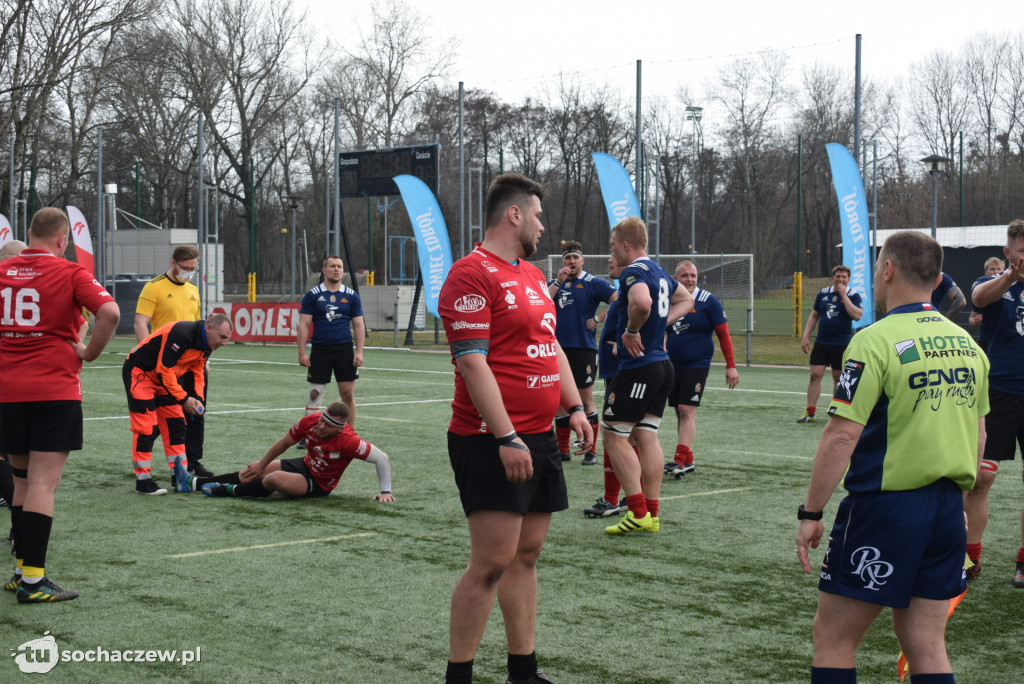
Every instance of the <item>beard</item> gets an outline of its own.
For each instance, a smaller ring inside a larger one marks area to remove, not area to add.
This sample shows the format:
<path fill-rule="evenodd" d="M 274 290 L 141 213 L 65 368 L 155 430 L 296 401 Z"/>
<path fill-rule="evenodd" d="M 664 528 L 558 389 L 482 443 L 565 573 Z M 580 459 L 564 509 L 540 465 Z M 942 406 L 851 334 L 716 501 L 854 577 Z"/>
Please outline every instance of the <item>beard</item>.
<path fill-rule="evenodd" d="M 521 229 L 519 235 L 519 240 L 523 251 L 522 258 L 530 258 L 536 252 L 537 244 L 536 236 L 531 236 L 527 235 L 524 229 Z"/>

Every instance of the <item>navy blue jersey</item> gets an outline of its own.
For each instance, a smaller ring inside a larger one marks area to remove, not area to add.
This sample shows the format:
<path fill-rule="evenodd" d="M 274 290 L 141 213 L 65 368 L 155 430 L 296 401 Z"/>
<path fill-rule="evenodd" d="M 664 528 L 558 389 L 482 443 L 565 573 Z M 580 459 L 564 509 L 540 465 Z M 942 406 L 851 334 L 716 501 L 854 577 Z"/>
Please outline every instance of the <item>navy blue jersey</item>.
<path fill-rule="evenodd" d="M 940 310 L 942 304 L 945 299 L 948 292 L 957 286 L 954 280 L 948 274 L 941 272 L 941 280 L 939 284 L 933 291 L 931 297 L 931 304 L 936 310 Z"/>
<path fill-rule="evenodd" d="M 693 292 L 694 306 L 691 311 L 668 328 L 666 347 L 670 359 L 675 366 L 682 368 L 709 368 L 714 351 L 714 342 L 712 337 L 715 327 L 727 322 L 726 316 L 721 302 L 710 292 L 698 288 Z"/>
<path fill-rule="evenodd" d="M 616 338 L 622 350 L 619 357 L 620 370 L 639 367 L 652 363 L 668 360 L 668 355 L 664 345 L 667 319 L 672 296 L 679 285 L 666 271 L 648 257 L 640 257 L 622 271 L 619 276 L 620 284 L 618 297 L 621 304 L 617 318 L 616 331 Z M 644 351 L 641 357 L 632 357 L 621 345 L 622 336 L 628 326 L 628 292 L 634 287 L 645 287 L 649 290 L 652 303 L 651 311 L 639 332 Z"/>
<path fill-rule="evenodd" d="M 829 286 L 820 290 L 815 300 L 814 309 L 820 316 L 818 324 L 816 341 L 821 344 L 837 346 L 847 346 L 852 338 L 852 324 L 853 320 L 848 314 L 838 294 L 834 290 L 834 286 Z M 859 294 L 848 290 L 848 297 L 855 306 L 862 308 L 862 300 Z"/>
<path fill-rule="evenodd" d="M 593 318 L 600 302 L 609 302 L 615 290 L 608 282 L 583 270 L 580 275 L 561 284 L 554 298 L 557 316 L 556 327 L 556 336 L 562 348 L 578 348 L 597 349 L 596 330 L 588 330 L 585 323 Z M 557 280 L 550 283 L 556 284 Z"/>
<path fill-rule="evenodd" d="M 360 299 L 354 290 L 343 285 L 337 292 L 329 290 L 322 284 L 305 293 L 300 306 L 300 314 L 312 315 L 313 330 L 310 342 L 314 344 L 351 344 L 353 340 L 350 325 L 352 319 L 363 316 Z"/>
<path fill-rule="evenodd" d="M 606 313 L 605 323 L 602 329 L 598 351 L 599 378 L 604 379 L 611 378 L 617 372 L 619 364 L 617 356 L 613 354 L 613 343 L 617 344 L 615 335 L 617 318 L 619 307 L 619 300 L 615 299 L 610 303 Z"/>
<path fill-rule="evenodd" d="M 991 388 L 1019 396 L 1024 395 L 1024 283 L 1017 281 L 999 299 L 980 310 L 982 315 L 981 334 L 988 344 L 987 352 L 990 362 L 989 384 Z M 972 290 L 981 283 L 991 280 L 994 276 L 984 276 L 975 281 Z"/>

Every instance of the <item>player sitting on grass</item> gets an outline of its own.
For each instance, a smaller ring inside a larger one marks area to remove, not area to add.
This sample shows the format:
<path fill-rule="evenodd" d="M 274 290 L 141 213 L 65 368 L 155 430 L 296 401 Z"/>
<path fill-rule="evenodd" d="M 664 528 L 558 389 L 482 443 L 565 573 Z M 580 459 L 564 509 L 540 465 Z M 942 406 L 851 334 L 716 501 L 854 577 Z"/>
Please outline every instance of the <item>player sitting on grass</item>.
<path fill-rule="evenodd" d="M 343 402 L 337 401 L 330 404 L 324 413 L 308 415 L 293 425 L 287 434 L 275 442 L 261 459 L 238 472 L 210 477 L 198 477 L 188 474 L 180 463 L 175 465 L 177 491 L 185 493 L 199 491 L 211 497 L 237 496 L 265 497 L 277 490 L 292 498 L 327 496 L 337 485 L 344 471 L 353 459 L 364 460 L 376 466 L 381 493 L 373 497 L 375 501 L 388 502 L 396 501 L 391 492 L 391 476 L 388 456 L 378 448 L 360 438 L 346 422 L 350 412 Z M 277 460 L 279 456 L 304 438 L 308 452 L 303 458 Z"/>

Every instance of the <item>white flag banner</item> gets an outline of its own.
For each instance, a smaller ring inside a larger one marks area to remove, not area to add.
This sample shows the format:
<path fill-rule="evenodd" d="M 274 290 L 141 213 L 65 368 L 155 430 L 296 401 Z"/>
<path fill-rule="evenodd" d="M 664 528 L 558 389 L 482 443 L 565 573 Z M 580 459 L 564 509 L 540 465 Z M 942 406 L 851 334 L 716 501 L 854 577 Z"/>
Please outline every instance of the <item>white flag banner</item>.
<path fill-rule="evenodd" d="M 0 213 L 0 247 L 13 239 L 13 234 L 10 223 L 6 216 Z"/>
<path fill-rule="evenodd" d="M 87 223 L 83 214 L 78 208 L 69 205 L 66 207 L 76 251 L 77 262 L 91 274 L 95 275 L 93 246 Z"/>

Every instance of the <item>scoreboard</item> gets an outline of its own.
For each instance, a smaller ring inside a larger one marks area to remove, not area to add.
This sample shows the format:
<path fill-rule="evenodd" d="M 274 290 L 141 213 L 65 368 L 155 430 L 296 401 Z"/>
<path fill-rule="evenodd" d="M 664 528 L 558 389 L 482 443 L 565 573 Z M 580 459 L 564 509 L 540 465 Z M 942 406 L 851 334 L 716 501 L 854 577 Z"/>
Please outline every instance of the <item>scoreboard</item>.
<path fill-rule="evenodd" d="M 406 174 L 420 178 L 437 196 L 439 181 L 439 163 L 440 143 L 430 145 L 372 150 L 343 152 L 338 155 L 340 186 L 340 196 L 344 198 L 371 196 L 399 196 L 399 190 L 393 180 L 394 176 Z"/>

